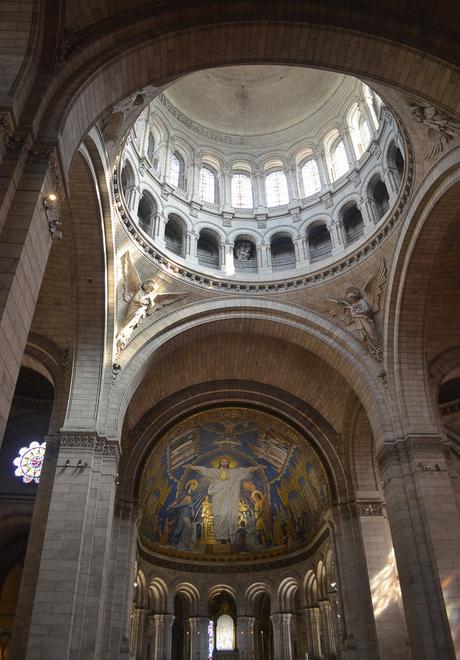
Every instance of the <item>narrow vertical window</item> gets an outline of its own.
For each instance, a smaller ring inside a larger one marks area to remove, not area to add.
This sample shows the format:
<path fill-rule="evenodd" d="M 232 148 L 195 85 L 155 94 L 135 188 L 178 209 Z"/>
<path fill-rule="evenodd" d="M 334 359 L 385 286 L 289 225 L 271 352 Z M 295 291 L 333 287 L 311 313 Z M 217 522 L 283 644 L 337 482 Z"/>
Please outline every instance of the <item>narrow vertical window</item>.
<path fill-rule="evenodd" d="M 289 198 L 287 182 L 284 172 L 278 170 L 269 174 L 268 174 L 265 180 L 266 195 L 267 207 L 273 207 L 280 206 L 289 203 Z"/>
<path fill-rule="evenodd" d="M 231 187 L 232 206 L 238 208 L 253 208 L 252 184 L 251 179 L 248 175 L 240 174 L 235 174 L 232 176 Z"/>
<path fill-rule="evenodd" d="M 305 197 L 312 195 L 319 191 L 321 188 L 321 184 L 318 167 L 316 161 L 313 159 L 309 159 L 303 166 L 301 170 L 301 174 L 304 194 Z"/>

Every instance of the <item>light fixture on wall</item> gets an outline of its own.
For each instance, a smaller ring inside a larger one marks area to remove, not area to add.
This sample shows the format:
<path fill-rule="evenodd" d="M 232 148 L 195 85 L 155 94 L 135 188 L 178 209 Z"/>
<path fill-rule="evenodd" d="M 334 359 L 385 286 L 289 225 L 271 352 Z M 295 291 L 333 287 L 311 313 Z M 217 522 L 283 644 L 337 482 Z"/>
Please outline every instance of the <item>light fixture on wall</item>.
<path fill-rule="evenodd" d="M 58 196 L 53 192 L 43 197 L 43 204 L 48 224 L 49 231 L 51 235 L 52 239 L 56 239 L 61 240 L 63 236 L 61 228 L 62 226 L 62 222 L 59 218 L 57 208 Z"/>

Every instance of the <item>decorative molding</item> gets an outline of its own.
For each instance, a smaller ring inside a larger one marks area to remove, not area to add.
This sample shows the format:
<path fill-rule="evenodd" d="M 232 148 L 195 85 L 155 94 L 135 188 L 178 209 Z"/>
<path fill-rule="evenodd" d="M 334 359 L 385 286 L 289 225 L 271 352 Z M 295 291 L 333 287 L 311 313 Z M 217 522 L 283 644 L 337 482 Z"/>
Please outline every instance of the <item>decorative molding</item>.
<path fill-rule="evenodd" d="M 71 432 L 62 432 L 59 434 L 60 448 L 76 449 L 83 450 L 93 450 L 95 454 L 101 455 L 105 457 L 114 457 L 118 459 L 119 455 L 119 445 L 118 441 L 100 437 L 97 433 Z"/>
<path fill-rule="evenodd" d="M 208 128 L 198 123 L 193 121 L 181 112 L 169 101 L 163 93 L 158 98 L 165 109 L 178 121 L 194 133 L 202 137 L 216 141 L 223 144 L 236 145 L 242 145 L 246 144 L 246 140 L 243 136 L 238 136 L 222 133 Z"/>
<path fill-rule="evenodd" d="M 383 502 L 358 502 L 357 504 L 358 512 L 360 516 L 384 516 L 384 508 L 385 506 Z"/>

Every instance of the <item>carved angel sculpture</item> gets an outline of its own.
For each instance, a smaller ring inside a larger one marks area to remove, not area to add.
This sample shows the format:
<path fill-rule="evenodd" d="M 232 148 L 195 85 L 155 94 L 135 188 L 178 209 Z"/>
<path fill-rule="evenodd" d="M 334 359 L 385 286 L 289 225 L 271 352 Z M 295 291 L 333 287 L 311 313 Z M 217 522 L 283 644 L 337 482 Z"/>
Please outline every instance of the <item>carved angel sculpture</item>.
<path fill-rule="evenodd" d="M 347 326 L 353 324 L 360 339 L 375 358 L 380 361 L 382 357 L 382 346 L 375 328 L 374 316 L 380 309 L 380 300 L 386 280 L 386 267 L 385 260 L 382 260 L 379 270 L 366 283 L 363 288 L 364 296 L 357 287 L 351 286 L 345 291 L 345 300 L 328 299 L 318 306 L 318 311 L 326 312 L 330 316 L 334 318 L 341 324 Z"/>
<path fill-rule="evenodd" d="M 460 123 L 445 113 L 432 106 L 423 106 L 418 104 L 412 106 L 412 117 L 414 122 L 423 124 L 427 126 L 427 136 L 429 140 L 425 153 L 425 158 L 430 159 L 438 155 L 443 151 L 446 144 L 457 135 L 460 135 Z"/>
<path fill-rule="evenodd" d="M 116 339 L 116 357 L 118 358 L 121 353 L 125 348 L 132 334 L 144 320 L 146 316 L 150 316 L 154 309 L 158 310 L 165 305 L 173 303 L 185 297 L 185 294 L 163 293 L 158 292 L 158 285 L 153 279 L 149 279 L 142 282 L 130 258 L 129 252 L 125 252 L 121 259 L 123 278 L 123 301 L 130 302 Z"/>

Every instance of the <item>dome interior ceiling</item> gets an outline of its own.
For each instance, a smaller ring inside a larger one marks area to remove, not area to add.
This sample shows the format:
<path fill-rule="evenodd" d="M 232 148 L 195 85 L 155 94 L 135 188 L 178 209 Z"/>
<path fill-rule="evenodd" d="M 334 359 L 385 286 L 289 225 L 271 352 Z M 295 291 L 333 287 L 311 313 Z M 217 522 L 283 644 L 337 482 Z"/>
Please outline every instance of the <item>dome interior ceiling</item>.
<path fill-rule="evenodd" d="M 284 130 L 320 113 L 342 86 L 354 80 L 346 76 L 321 70 L 301 67 L 262 65 L 246 65 L 204 70 L 188 75 L 173 85 L 164 93 L 168 100 L 181 112 L 194 121 L 208 128 L 224 133 L 249 136 L 264 135 Z"/>

